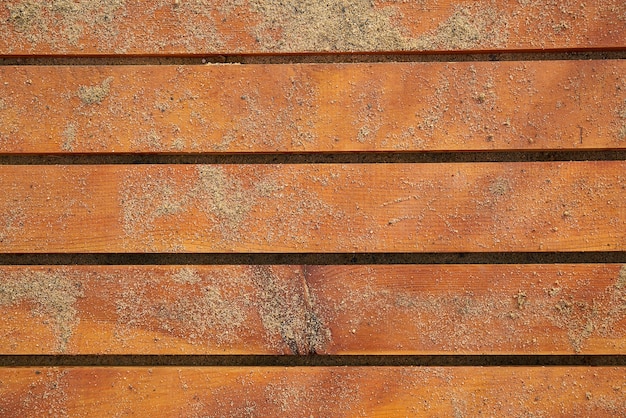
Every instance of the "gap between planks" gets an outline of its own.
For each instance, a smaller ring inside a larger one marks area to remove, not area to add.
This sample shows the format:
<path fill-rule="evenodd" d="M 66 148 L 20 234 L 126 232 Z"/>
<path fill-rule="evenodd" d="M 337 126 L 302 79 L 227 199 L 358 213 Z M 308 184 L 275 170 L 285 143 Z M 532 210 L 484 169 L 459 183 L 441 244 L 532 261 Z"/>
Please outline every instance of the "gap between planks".
<path fill-rule="evenodd" d="M 535 52 L 519 52 L 513 51 L 474 53 L 414 53 L 392 54 L 376 53 L 360 54 L 356 53 L 336 54 L 329 53 L 319 54 L 304 54 L 238 55 L 234 54 L 226 55 L 169 56 L 78 56 L 44 56 L 30 55 L 18 57 L 8 57 L 0 55 L 0 66 L 70 66 L 74 65 L 85 66 L 102 65 L 113 66 L 122 65 L 126 66 L 167 65 L 202 65 L 225 64 L 258 65 L 285 64 L 331 64 L 354 63 L 411 62 L 468 62 L 521 61 L 556 61 L 579 60 L 611 60 L 626 59 L 626 50 L 570 51 L 555 52 L 542 50 Z"/>
<path fill-rule="evenodd" d="M 408 152 L 395 153 L 385 152 L 301 153 L 290 153 L 268 154 L 261 153 L 247 154 L 141 154 L 112 154 L 108 153 L 88 154 L 0 154 L 0 165 L 122 165 L 217 164 L 221 165 L 272 164 L 408 164 L 463 163 L 505 162 L 598 161 L 619 161 L 626 160 L 626 150 L 622 149 L 594 150 L 566 151 L 562 150 L 542 151 L 514 151 L 500 152 L 496 151 L 478 152 Z"/>
<path fill-rule="evenodd" d="M 93 266 L 106 265 L 110 266 L 125 265 L 333 265 L 424 264 L 493 264 L 497 265 L 518 264 L 595 264 L 613 263 L 626 264 L 626 252 L 621 251 L 613 252 L 512 252 L 504 253 L 496 252 L 474 253 L 315 253 L 239 254 L 211 253 L 188 254 L 176 253 L 115 253 L 93 254 L 84 253 L 64 254 L 41 253 L 37 254 L 0 254 L 0 266 L 7 265 L 76 265 Z"/>
<path fill-rule="evenodd" d="M 255 367 L 259 368 L 270 367 L 379 367 L 383 366 L 404 367 L 550 367 L 558 366 L 579 367 L 626 367 L 626 355 L 527 355 L 388 355 L 311 355 L 307 356 L 275 355 L 199 355 L 195 354 L 175 355 L 142 355 L 138 354 L 126 355 L 10 355 L 2 354 L 0 358 L 0 368 L 15 367 L 92 367 L 96 368 L 103 367 Z"/>

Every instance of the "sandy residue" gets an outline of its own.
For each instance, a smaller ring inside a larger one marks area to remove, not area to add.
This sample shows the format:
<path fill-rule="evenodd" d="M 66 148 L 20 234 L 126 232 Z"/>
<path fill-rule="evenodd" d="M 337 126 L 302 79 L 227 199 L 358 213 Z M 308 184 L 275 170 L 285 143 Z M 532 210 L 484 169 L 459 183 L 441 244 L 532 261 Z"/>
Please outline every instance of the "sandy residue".
<path fill-rule="evenodd" d="M 99 104 L 106 98 L 107 98 L 110 92 L 110 86 L 113 79 L 112 77 L 108 77 L 100 84 L 95 85 L 91 86 L 80 86 L 77 92 L 77 96 L 81 99 L 82 103 L 88 105 L 95 104 Z"/>
<path fill-rule="evenodd" d="M 355 117 L 352 124 L 357 126 L 358 130 L 356 140 L 361 143 L 373 143 L 377 136 L 379 131 L 385 122 L 384 110 L 381 103 L 384 92 L 378 81 L 368 81 L 365 86 L 367 93 L 362 93 L 357 97 L 358 109 L 355 113 Z"/>
<path fill-rule="evenodd" d="M 203 209 L 208 215 L 216 217 L 218 222 L 222 225 L 226 233 L 236 230 L 246 218 L 255 202 L 256 196 L 244 187 L 240 180 L 234 177 L 227 176 L 223 169 L 215 166 L 200 166 L 198 169 L 199 180 L 194 191 L 194 197 L 198 198 Z"/>
<path fill-rule="evenodd" d="M 52 367 L 42 367 L 40 368 L 25 368 L 23 373 L 17 373 L 13 376 L 18 378 L 23 377 L 14 385 L 3 385 L 3 395 L 0 404 L 0 417 L 46 417 L 65 418 L 70 416 L 69 406 L 70 400 L 69 390 L 70 380 L 67 375 L 70 371 Z M 11 371 L 6 376 L 5 382 L 10 381 Z"/>
<path fill-rule="evenodd" d="M 215 19 L 216 15 L 216 0 L 160 0 L 155 4 L 159 8 L 167 8 L 172 10 L 177 21 L 178 29 L 183 29 L 185 32 L 184 36 L 179 36 L 172 39 L 168 39 L 172 46 L 179 46 L 190 52 L 198 53 L 204 45 L 207 53 L 219 50 L 224 47 L 224 38 L 218 30 Z M 241 0 L 228 0 L 221 3 L 230 4 L 236 3 Z M 162 47 L 166 46 L 164 40 L 160 40 L 158 47 Z M 148 15 L 155 12 L 147 9 Z M 146 27 L 147 31 L 151 28 Z"/>
<path fill-rule="evenodd" d="M 192 268 L 186 267 L 181 267 L 177 272 L 172 275 L 172 279 L 179 284 L 189 284 L 194 285 L 201 281 L 201 278 L 197 270 Z"/>
<path fill-rule="evenodd" d="M 125 183 L 126 187 L 122 188 L 120 192 L 120 201 L 122 208 L 122 225 L 127 235 L 140 237 L 155 230 L 155 222 L 164 217 L 173 216 L 183 211 L 187 201 L 185 196 L 179 192 L 177 183 L 173 180 L 171 171 L 166 171 L 154 176 L 147 177 L 139 175 L 132 176 L 126 179 Z"/>
<path fill-rule="evenodd" d="M 6 245 L 12 242 L 16 234 L 20 233 L 24 228 L 26 221 L 26 216 L 22 206 L 17 202 L 6 202 L 4 207 L 0 208 L 0 244 Z"/>
<path fill-rule="evenodd" d="M 267 336 L 277 349 L 281 349 L 286 345 L 293 354 L 314 354 L 322 348 L 331 338 L 330 330 L 323 325 L 316 308 L 314 297 L 310 292 L 306 283 L 306 278 L 302 277 L 301 284 L 276 276 L 270 266 L 257 266 L 252 268 L 253 280 L 259 294 L 258 307 Z"/>
<path fill-rule="evenodd" d="M 119 194 L 121 210 L 121 223 L 128 237 L 140 239 L 150 248 L 156 248 L 159 239 L 161 246 L 170 247 L 184 245 L 185 237 L 173 229 L 175 222 L 195 222 L 194 236 L 202 237 L 211 236 L 225 243 L 241 243 L 242 239 L 259 244 L 290 243 L 301 245 L 316 238 L 323 222 L 339 226 L 346 214 L 328 204 L 313 191 L 295 184 L 285 183 L 285 173 L 279 170 L 231 171 L 229 167 L 216 165 L 197 165 L 193 171 L 193 175 L 185 175 L 184 180 L 178 181 L 176 171 L 170 168 L 146 173 L 132 170 L 124 180 Z M 252 234 L 251 230 L 256 227 L 261 218 L 266 224 L 262 234 Z M 334 178 L 324 180 L 329 188 Z"/>
<path fill-rule="evenodd" d="M 394 393 L 396 383 L 387 373 L 385 378 L 379 378 L 385 373 L 368 373 L 361 368 L 294 368 L 287 372 L 282 368 L 255 368 L 230 374 L 237 385 L 215 385 L 211 390 L 210 396 L 196 397 L 179 412 L 181 416 L 196 418 L 211 416 L 246 417 L 351 417 L 372 416 L 372 405 L 380 404 L 380 394 L 384 392 L 386 398 Z"/>
<path fill-rule="evenodd" d="M 412 42 L 412 49 L 423 50 L 457 50 L 477 48 L 502 47 L 506 44 L 509 35 L 507 14 L 483 3 L 478 3 L 463 6 L 457 5 L 449 18 L 443 22 L 433 31 Z"/>
<path fill-rule="evenodd" d="M 223 267 L 208 269 L 189 267 L 175 267 L 166 275 L 151 275 L 144 270 L 132 271 L 132 280 L 120 280 L 116 274 L 107 279 L 121 284 L 122 288 L 110 296 L 115 302 L 117 317 L 117 335 L 121 343 L 133 339 L 133 330 L 144 328 L 159 334 L 175 336 L 188 344 L 217 348 L 243 347 L 247 344 L 265 348 L 274 353 L 311 354 L 322 348 L 330 339 L 330 332 L 325 325 L 316 303 L 315 295 L 310 293 L 303 276 L 287 267 L 254 266 L 244 267 Z"/>
<path fill-rule="evenodd" d="M 189 344 L 209 344 L 219 346 L 229 346 L 244 338 L 248 332 L 250 296 L 246 292 L 246 279 L 236 274 L 224 273 L 203 273 L 189 267 L 180 267 L 163 278 L 159 276 L 151 276 L 142 271 L 133 272 L 133 282 L 125 281 L 122 290 L 113 297 L 118 318 L 117 334 L 121 341 L 131 338 L 134 327 L 145 328 L 179 337 Z"/>
<path fill-rule="evenodd" d="M 395 50 L 406 49 L 406 39 L 400 31 L 392 22 L 398 12 L 395 7 L 377 7 L 369 0 L 358 0 L 347 2 L 340 0 L 332 0 L 321 3 L 315 2 L 304 2 L 296 0 L 274 1 L 250 0 L 250 9 L 262 19 L 253 32 L 259 41 L 262 49 L 268 51 L 343 51 L 366 50 Z"/>
<path fill-rule="evenodd" d="M 68 123 L 63 133 L 63 142 L 61 148 L 65 151 L 69 152 L 73 151 L 76 140 L 76 125 L 73 123 Z"/>
<path fill-rule="evenodd" d="M 506 121 L 501 112 L 493 68 L 480 65 L 462 65 L 450 64 L 442 67 L 442 71 L 428 79 L 430 86 L 421 98 L 411 125 L 407 126 L 402 134 L 394 138 L 399 149 L 414 149 L 415 145 L 423 147 L 431 142 L 437 148 L 442 148 L 442 141 L 449 146 L 455 147 L 482 138 L 487 142 L 494 142 L 496 135 Z M 423 83 L 417 73 L 411 72 L 405 83 Z"/>
<path fill-rule="evenodd" d="M 559 287 L 551 287 L 550 294 L 554 303 L 551 310 L 552 313 L 549 318 L 554 325 L 567 331 L 570 341 L 575 352 L 581 352 L 584 347 L 584 342 L 595 333 L 602 337 L 609 337 L 614 336 L 613 326 L 626 318 L 626 266 L 622 266 L 613 285 L 608 286 L 604 291 L 590 301 L 578 298 L 570 292 L 556 291 Z"/>
<path fill-rule="evenodd" d="M 62 270 L 47 271 L 37 270 L 22 270 L 18 271 L 0 271 L 0 306 L 12 306 L 27 303 L 32 304 L 31 313 L 36 316 L 50 318 L 57 340 L 57 350 L 61 352 L 65 351 L 67 344 L 73 333 L 75 327 L 79 321 L 75 305 L 78 298 L 83 297 L 82 282 Z"/>
<path fill-rule="evenodd" d="M 343 372 L 326 376 L 319 376 L 313 380 L 303 380 L 304 384 L 294 384 L 293 380 L 286 377 L 271 380 L 268 384 L 263 385 L 263 393 L 267 403 L 275 406 L 274 414 L 293 417 L 298 416 L 344 417 L 351 416 L 366 416 L 361 385 L 362 381 L 356 373 L 352 374 Z"/>
<path fill-rule="evenodd" d="M 276 2 L 270 1 L 250 0 L 250 9 L 259 15 L 262 20 L 253 30 L 263 50 L 291 52 L 305 51 L 382 51 L 467 49 L 477 47 L 485 48 L 504 45 L 508 37 L 507 21 L 504 14 L 485 4 L 480 3 L 467 6 L 456 6 L 448 19 L 440 24 L 435 30 L 419 37 L 413 37 L 397 23 L 403 19 L 398 7 L 391 5 L 382 6 L 376 2 L 368 0 L 360 0 L 349 2 L 334 0 L 320 3 L 292 0 Z"/>
<path fill-rule="evenodd" d="M 585 281 L 585 276 L 574 273 L 559 272 L 552 277 L 564 277 L 564 284 L 545 285 L 545 279 L 552 275 L 530 271 L 522 276 L 515 272 L 505 273 L 484 293 L 465 285 L 464 290 L 442 291 L 449 286 L 455 287 L 445 273 L 429 272 L 433 284 L 424 283 L 425 289 L 408 291 L 401 289 L 407 285 L 400 281 L 393 285 L 394 278 L 377 278 L 377 268 L 355 268 L 345 275 L 350 281 L 343 280 L 344 275 L 333 275 L 334 280 L 315 275 L 313 286 L 325 306 L 324 318 L 333 325 L 334 342 L 343 349 L 358 350 L 361 339 L 376 335 L 378 339 L 372 344 L 380 349 L 406 351 L 419 350 L 483 352 L 501 349 L 519 352 L 530 352 L 540 349 L 583 352 L 587 339 L 595 337 L 594 344 L 610 346 L 611 340 L 624 337 L 623 322 L 626 317 L 626 267 L 622 268 L 615 282 L 604 289 L 594 289 L 592 294 L 580 296 L 579 287 L 593 286 Z M 511 276 L 517 278 L 518 291 L 504 280 Z M 479 280 L 480 276 L 475 269 L 469 268 L 467 275 Z M 529 332 L 538 327 L 545 329 L 541 332 Z M 382 337 L 388 329 L 395 329 L 386 337 Z"/>
<path fill-rule="evenodd" d="M 170 171 L 148 176 L 138 175 L 132 176 L 125 181 L 125 186 L 120 192 L 120 200 L 122 208 L 122 222 L 125 231 L 128 235 L 138 237 L 156 231 L 155 223 L 165 217 L 183 215 L 194 208 L 198 208 L 214 221 L 214 227 L 219 229 L 225 240 L 233 240 L 238 238 L 238 231 L 245 222 L 251 209 L 254 205 L 258 196 L 257 189 L 245 187 L 238 178 L 227 175 L 221 166 L 198 166 L 194 182 L 183 184 L 173 181 L 174 173 Z M 266 182 L 260 181 L 256 187 L 269 187 Z"/>
<path fill-rule="evenodd" d="M 87 35 L 96 39 L 99 43 L 106 44 L 112 43 L 118 35 L 118 28 L 115 20 L 124 10 L 125 0 L 55 0 L 51 1 L 29 0 L 11 1 L 5 5 L 9 12 L 8 24 L 12 25 L 18 33 L 23 34 L 27 41 L 35 45 L 43 43 L 63 49 L 64 45 L 79 46 L 80 39 Z"/>
<path fill-rule="evenodd" d="M 218 151 L 227 151 L 233 143 L 246 144 L 250 147 L 259 147 L 272 150 L 302 148 L 316 140 L 317 135 L 313 125 L 312 116 L 318 113 L 317 88 L 313 83 L 304 80 L 305 77 L 293 77 L 277 82 L 272 92 L 260 91 L 256 88 L 245 89 L 245 94 L 240 95 L 240 104 L 235 105 L 246 110 L 236 117 L 234 125 L 225 131 L 220 143 L 215 144 L 214 149 Z"/>
<path fill-rule="evenodd" d="M 151 251 L 183 251 L 190 246 L 202 245 L 212 251 L 238 251 L 251 245 L 257 248 L 290 248 L 317 248 L 323 240 L 332 239 L 324 232 L 341 229 L 349 219 L 342 206 L 327 203 L 333 193 L 349 180 L 340 177 L 345 168 L 337 167 L 332 172 L 317 176 L 319 172 L 286 165 L 194 165 L 185 167 L 153 167 L 148 170 L 128 169 L 119 187 L 120 223 L 127 237 L 126 248 L 145 248 Z M 338 245 L 356 247 L 351 234 L 333 237 Z M 313 183 L 315 177 L 323 184 L 318 185 Z M 359 212 L 350 219 L 363 217 Z M 190 225 L 181 229 L 180 225 Z"/>
<path fill-rule="evenodd" d="M 617 289 L 621 291 L 621 290 L 626 288 L 626 265 L 624 265 L 620 270 L 617 281 L 615 286 L 616 288 Z"/>
<path fill-rule="evenodd" d="M 503 196 L 509 193 L 511 189 L 511 185 L 509 180 L 505 177 L 499 177 L 494 179 L 489 186 L 489 192 L 495 197 Z"/>
<path fill-rule="evenodd" d="M 620 141 L 626 140 L 626 101 L 625 101 L 620 109 L 618 109 L 618 116 L 621 122 L 619 125 L 617 136 Z"/>

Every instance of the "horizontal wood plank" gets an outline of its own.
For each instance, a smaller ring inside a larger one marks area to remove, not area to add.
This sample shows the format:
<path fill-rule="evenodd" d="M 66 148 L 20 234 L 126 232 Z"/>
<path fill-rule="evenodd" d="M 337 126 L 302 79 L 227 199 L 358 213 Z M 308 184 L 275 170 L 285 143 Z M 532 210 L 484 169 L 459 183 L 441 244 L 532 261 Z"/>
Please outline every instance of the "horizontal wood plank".
<path fill-rule="evenodd" d="M 626 36 L 626 6 L 622 0 L 598 0 L 558 2 L 497 0 L 484 1 L 456 0 L 394 1 L 390 0 L 345 2 L 341 1 L 313 2 L 258 0 L 241 1 L 225 0 L 208 1 L 200 0 L 86 0 L 80 1 L 13 0 L 4 3 L 0 10 L 0 55 L 105 55 L 218 54 L 405 51 L 475 51 L 624 48 Z"/>
<path fill-rule="evenodd" d="M 626 185 L 626 162 L 589 162 L 396 164 L 203 165 L 0 166 L 0 187 L 4 195 L 0 203 L 0 251 L 7 253 L 73 252 L 88 253 L 125 252 L 217 252 L 221 253 L 398 252 L 619 251 L 626 250 L 626 201 L 622 198 Z"/>
<path fill-rule="evenodd" d="M 0 354 L 447 354 L 620 354 L 626 351 L 626 265 L 414 265 L 330 266 L 110 266 L 38 267 L 2 266 L 0 275 Z"/>
<path fill-rule="evenodd" d="M 617 149 L 626 147 L 626 62 L 609 60 L 533 62 L 333 64 L 235 65 L 186 66 L 0 67 L 0 129 L 0 153 L 58 153 L 143 152 L 166 153 L 403 151 L 574 149 Z"/>
<path fill-rule="evenodd" d="M 480 368 L 476 367 L 395 368 L 391 367 L 296 368 L 190 368 L 161 367 L 157 368 L 24 368 L 0 369 L 0 412 L 3 417 L 44 416 L 134 416 L 138 417 L 163 416 L 203 417 L 208 416 L 311 416 L 334 417 L 381 416 L 533 416 L 568 417 L 575 416 L 616 417 L 626 415 L 626 400 L 623 368 L 599 367 L 553 367 L 549 368 L 517 367 Z"/>

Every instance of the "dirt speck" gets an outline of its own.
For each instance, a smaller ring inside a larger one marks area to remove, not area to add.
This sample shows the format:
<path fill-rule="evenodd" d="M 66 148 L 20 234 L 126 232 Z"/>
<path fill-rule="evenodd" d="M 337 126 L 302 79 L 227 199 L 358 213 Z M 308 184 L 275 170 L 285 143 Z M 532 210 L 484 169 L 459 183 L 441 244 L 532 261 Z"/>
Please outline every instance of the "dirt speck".
<path fill-rule="evenodd" d="M 95 104 L 99 104 L 109 95 L 110 91 L 110 86 L 113 79 L 112 77 L 107 77 L 101 84 L 92 86 L 80 86 L 77 92 L 78 96 L 84 104 L 88 105 Z"/>
<path fill-rule="evenodd" d="M 60 352 L 64 352 L 75 327 L 79 321 L 75 307 L 76 300 L 83 296 L 82 286 L 81 282 L 66 275 L 63 271 L 57 270 L 49 272 L 34 270 L 22 270 L 14 272 L 0 272 L 0 306 L 9 306 L 24 303 L 29 303 L 33 305 L 31 312 L 34 316 L 50 317 L 57 337 L 57 348 Z"/>

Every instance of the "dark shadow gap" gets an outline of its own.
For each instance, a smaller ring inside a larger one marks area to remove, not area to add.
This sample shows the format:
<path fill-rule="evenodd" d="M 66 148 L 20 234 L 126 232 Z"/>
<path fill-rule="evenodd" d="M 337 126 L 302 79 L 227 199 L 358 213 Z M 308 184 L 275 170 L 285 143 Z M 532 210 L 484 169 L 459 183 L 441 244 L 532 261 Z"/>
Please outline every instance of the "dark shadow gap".
<path fill-rule="evenodd" d="M 500 61 L 544 61 L 567 60 L 593 60 L 626 59 L 626 51 L 622 47 L 613 49 L 577 50 L 493 51 L 453 52 L 455 53 L 431 51 L 422 52 L 370 53 L 334 53 L 270 54 L 185 55 L 149 56 L 135 56 L 131 55 L 121 56 L 104 55 L 72 56 L 18 56 L 0 57 L 0 66 L 21 65 L 55 66 L 76 65 L 195 65 L 218 64 L 274 64 L 347 63 L 404 62 L 477 62 Z"/>
<path fill-rule="evenodd" d="M 0 367 L 153 367 L 166 366 L 189 367 L 364 367 L 386 366 L 417 367 L 465 367 L 469 366 L 488 367 L 512 366 L 517 367 L 571 366 L 577 367 L 626 366 L 626 355 L 349 355 L 278 356 L 274 355 L 0 355 Z"/>
<path fill-rule="evenodd" d="M 330 163 L 344 164 L 361 163 L 463 163 L 486 162 L 537 162 L 560 161 L 615 161 L 626 160 L 626 149 L 622 150 L 538 151 L 496 151 L 474 152 L 374 152 L 334 153 L 231 154 L 79 154 L 67 155 L 33 154 L 0 155 L 0 165 L 91 165 L 114 164 L 126 165 L 139 164 L 307 164 Z"/>
<path fill-rule="evenodd" d="M 146 254 L 135 253 L 121 254 L 117 253 L 107 254 L 0 254 L 0 265 L 358 265 L 381 264 L 579 264 L 626 263 L 626 252 L 607 252 L 537 253 L 529 252 L 527 253 L 362 253 L 354 254 L 338 253 L 324 254 L 320 253 L 290 254 L 205 254 L 158 253 Z"/>

